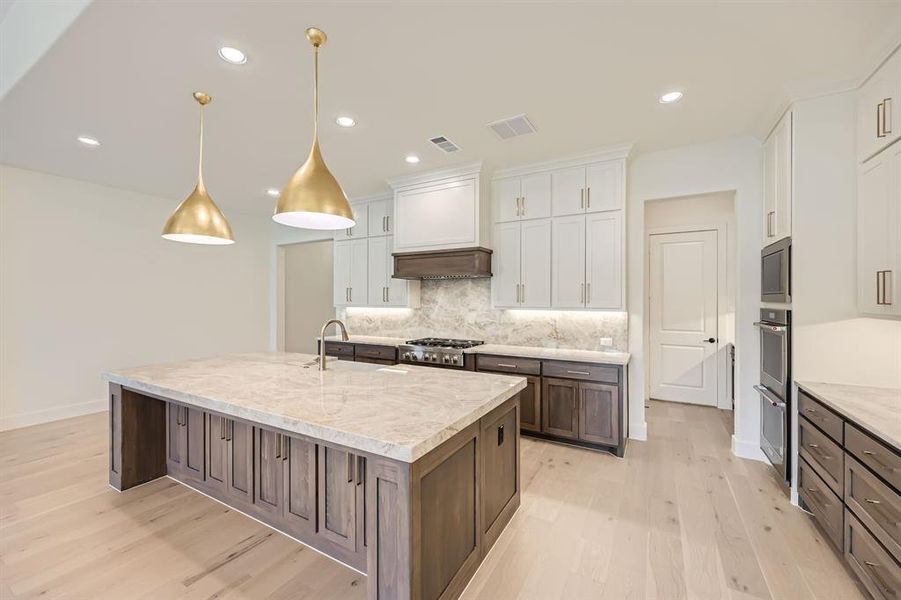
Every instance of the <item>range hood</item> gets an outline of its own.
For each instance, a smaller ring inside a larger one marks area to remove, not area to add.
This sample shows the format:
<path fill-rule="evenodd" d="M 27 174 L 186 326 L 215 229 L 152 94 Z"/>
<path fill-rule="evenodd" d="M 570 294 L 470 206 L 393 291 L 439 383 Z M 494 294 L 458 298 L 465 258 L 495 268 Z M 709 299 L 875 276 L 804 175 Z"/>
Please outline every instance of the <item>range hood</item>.
<path fill-rule="evenodd" d="M 393 253 L 394 265 L 393 278 L 415 280 L 488 278 L 492 276 L 491 269 L 491 258 L 492 250 L 482 247 Z"/>

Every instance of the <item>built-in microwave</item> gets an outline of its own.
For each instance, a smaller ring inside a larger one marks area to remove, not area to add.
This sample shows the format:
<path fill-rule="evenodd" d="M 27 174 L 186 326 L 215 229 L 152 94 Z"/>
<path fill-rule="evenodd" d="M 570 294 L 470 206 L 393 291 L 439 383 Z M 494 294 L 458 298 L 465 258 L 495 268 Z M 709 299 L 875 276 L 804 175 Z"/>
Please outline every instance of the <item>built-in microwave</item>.
<path fill-rule="evenodd" d="M 776 242 L 765 247 L 761 254 L 761 302 L 791 304 L 791 237 Z"/>

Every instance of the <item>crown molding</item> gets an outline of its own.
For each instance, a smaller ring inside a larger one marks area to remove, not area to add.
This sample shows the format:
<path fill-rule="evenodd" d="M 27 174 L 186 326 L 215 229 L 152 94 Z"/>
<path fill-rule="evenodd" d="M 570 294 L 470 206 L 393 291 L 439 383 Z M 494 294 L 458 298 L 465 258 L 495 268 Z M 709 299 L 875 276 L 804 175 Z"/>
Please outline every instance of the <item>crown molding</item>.
<path fill-rule="evenodd" d="M 482 161 L 476 161 L 448 168 L 421 173 L 414 175 L 385 180 L 395 190 L 404 189 L 419 186 L 425 184 L 439 183 L 450 180 L 470 178 L 475 175 L 479 175 L 482 167 Z"/>
<path fill-rule="evenodd" d="M 607 147 L 550 161 L 544 161 L 496 170 L 493 175 L 494 180 L 566 168 L 580 166 L 594 162 L 627 159 L 633 147 L 633 143 Z"/>

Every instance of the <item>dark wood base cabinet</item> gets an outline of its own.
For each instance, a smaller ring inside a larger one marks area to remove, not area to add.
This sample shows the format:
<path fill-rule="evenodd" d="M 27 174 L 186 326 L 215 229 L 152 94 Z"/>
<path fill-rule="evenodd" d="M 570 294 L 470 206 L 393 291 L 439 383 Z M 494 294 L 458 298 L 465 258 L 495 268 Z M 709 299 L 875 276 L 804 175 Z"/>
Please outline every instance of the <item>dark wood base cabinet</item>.
<path fill-rule="evenodd" d="M 110 384 L 110 485 L 122 491 L 166 474 L 366 574 L 369 600 L 451 600 L 458 597 L 520 504 L 520 399 L 516 395 L 412 464 L 393 460 L 130 390 Z"/>
<path fill-rule="evenodd" d="M 901 596 L 901 494 L 898 487 L 901 476 L 901 452 L 877 439 L 855 424 L 799 389 L 799 470 L 798 493 L 801 505 L 810 511 L 815 522 L 821 528 L 872 597 L 878 600 L 898 600 Z"/>
<path fill-rule="evenodd" d="M 624 456 L 627 434 L 627 406 L 624 392 L 626 369 L 622 366 L 543 360 L 528 358 L 477 354 L 477 371 L 519 375 L 527 378 L 527 388 L 520 394 L 521 408 L 520 428 L 524 434 L 586 447 L 611 451 L 620 457 Z"/>

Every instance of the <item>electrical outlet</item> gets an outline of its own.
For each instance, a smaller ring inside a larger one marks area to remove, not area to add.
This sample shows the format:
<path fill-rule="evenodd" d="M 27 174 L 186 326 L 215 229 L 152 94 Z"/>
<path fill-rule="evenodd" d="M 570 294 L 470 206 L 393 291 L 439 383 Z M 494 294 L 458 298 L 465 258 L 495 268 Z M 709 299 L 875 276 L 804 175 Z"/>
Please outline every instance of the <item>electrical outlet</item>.
<path fill-rule="evenodd" d="M 611 347 L 613 344 L 613 339 L 610 337 L 601 337 L 600 340 L 600 346 L 605 347 Z"/>

